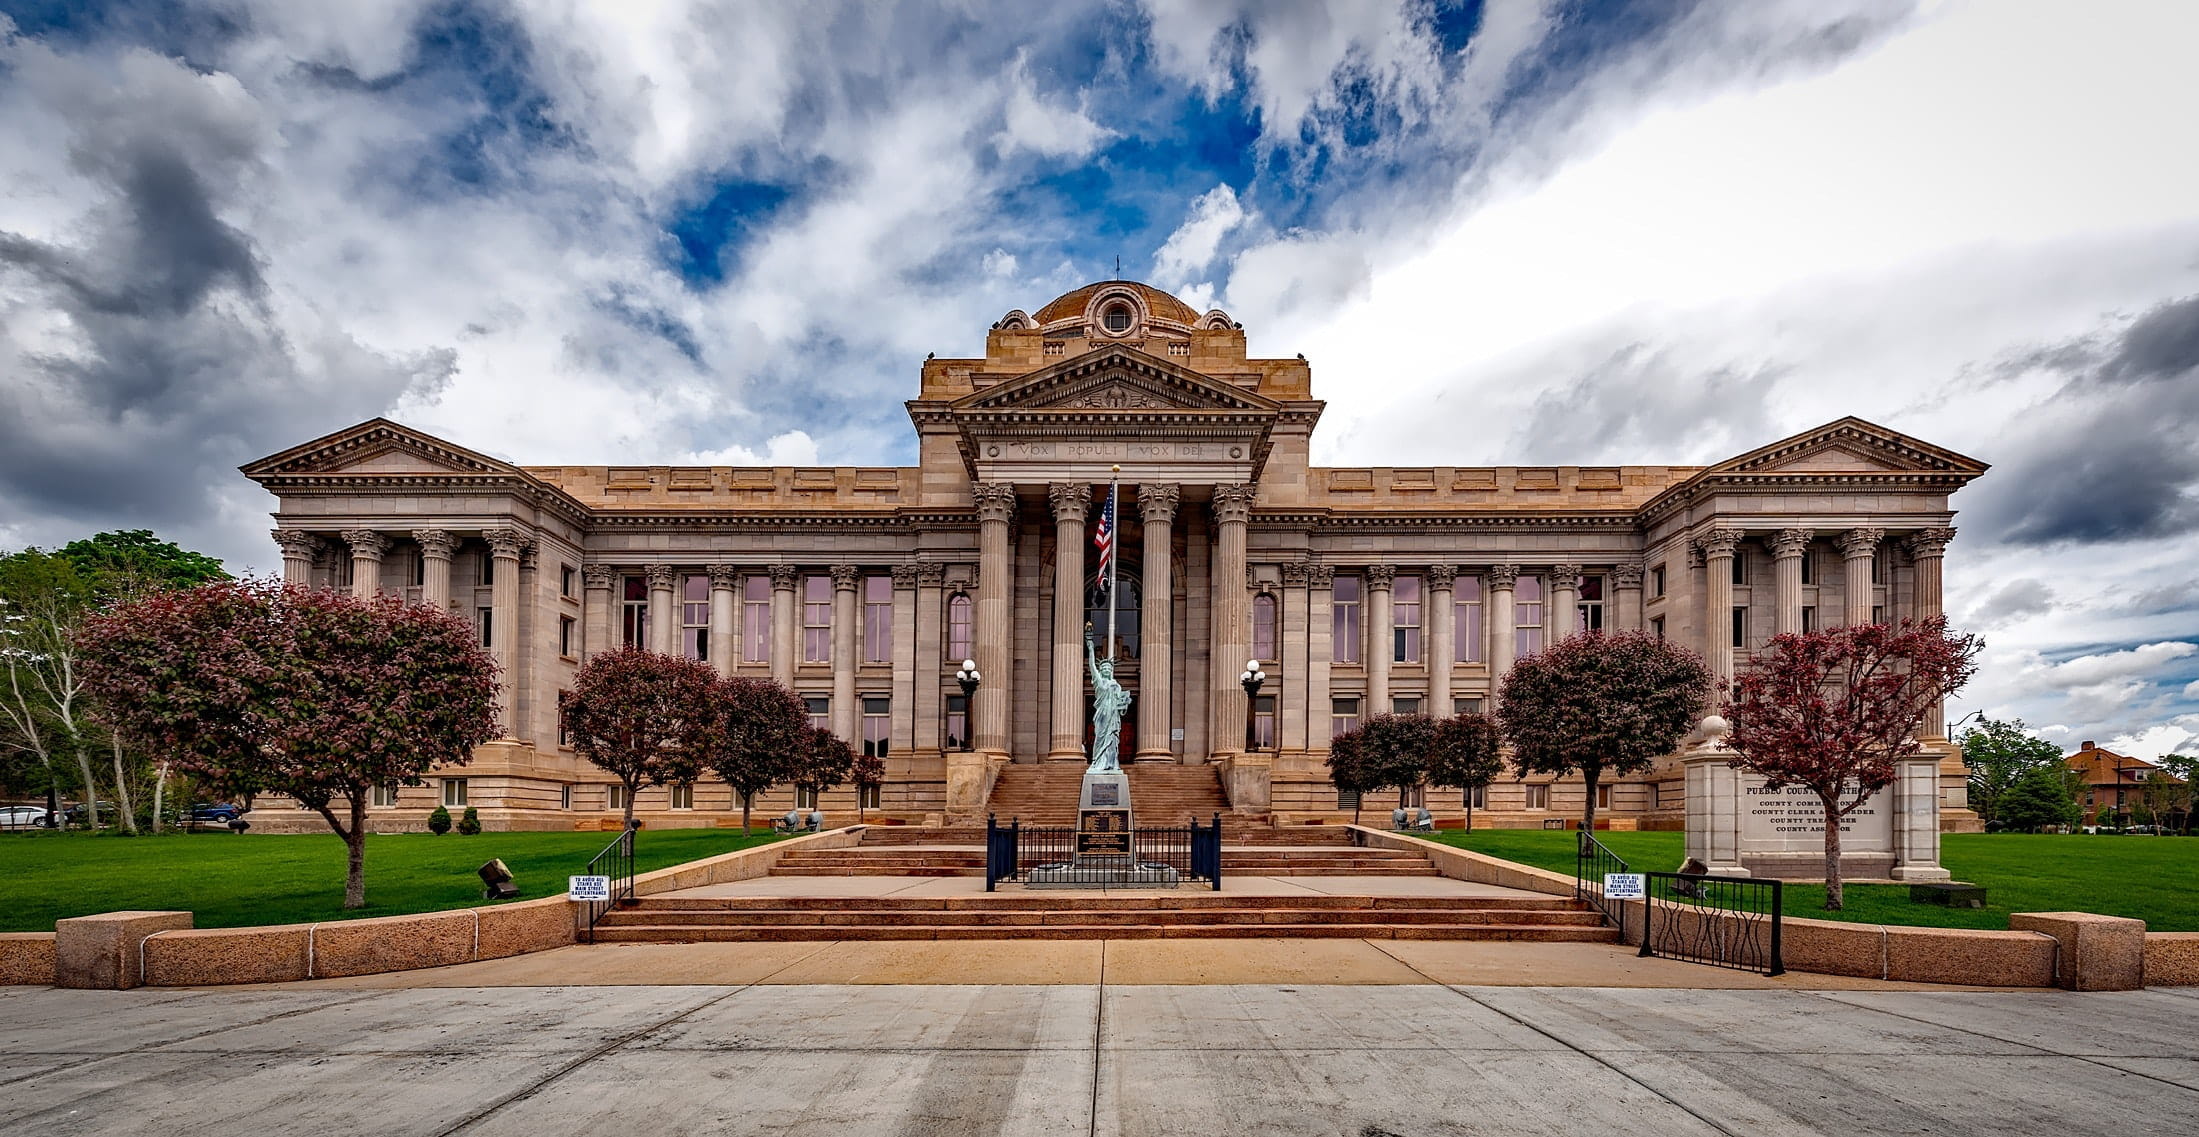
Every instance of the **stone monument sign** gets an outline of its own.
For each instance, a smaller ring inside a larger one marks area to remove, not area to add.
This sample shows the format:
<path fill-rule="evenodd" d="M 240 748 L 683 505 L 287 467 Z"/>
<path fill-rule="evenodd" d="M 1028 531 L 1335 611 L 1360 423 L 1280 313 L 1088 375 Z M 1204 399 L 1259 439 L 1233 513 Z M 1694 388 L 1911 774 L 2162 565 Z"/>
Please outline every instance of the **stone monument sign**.
<path fill-rule="evenodd" d="M 1722 718 L 1710 715 L 1698 731 L 1701 739 L 1683 758 L 1687 789 L 1686 856 L 1702 861 L 1713 874 L 1822 880 L 1824 864 L 1824 807 L 1814 792 L 1801 787 L 1770 788 L 1762 777 L 1733 766 L 1736 753 L 1724 743 L 1728 727 Z M 1923 754 L 1900 764 L 1896 780 L 1841 819 L 1842 870 L 1844 878 L 1937 881 L 1951 878 L 1938 862 L 1939 804 L 1936 757 Z"/>

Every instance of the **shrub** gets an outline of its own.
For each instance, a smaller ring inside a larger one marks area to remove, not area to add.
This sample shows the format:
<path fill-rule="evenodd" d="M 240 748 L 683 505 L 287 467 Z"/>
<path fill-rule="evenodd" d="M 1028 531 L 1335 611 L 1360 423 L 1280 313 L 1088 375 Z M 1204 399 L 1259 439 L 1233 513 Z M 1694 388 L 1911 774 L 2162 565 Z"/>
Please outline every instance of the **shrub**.
<path fill-rule="evenodd" d="M 456 826 L 457 831 L 462 835 L 472 836 L 481 832 L 481 827 L 476 808 L 467 806 Z"/>
<path fill-rule="evenodd" d="M 427 822 L 427 826 L 430 832 L 439 835 L 449 832 L 452 827 L 452 819 L 446 807 L 438 806 L 430 815 Z"/>

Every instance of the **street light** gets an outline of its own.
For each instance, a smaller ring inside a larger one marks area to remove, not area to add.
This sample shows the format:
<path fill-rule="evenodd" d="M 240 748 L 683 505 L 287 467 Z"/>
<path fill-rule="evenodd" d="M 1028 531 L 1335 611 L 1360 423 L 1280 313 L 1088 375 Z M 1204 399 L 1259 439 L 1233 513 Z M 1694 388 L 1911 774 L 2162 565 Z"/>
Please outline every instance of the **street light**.
<path fill-rule="evenodd" d="M 965 659 L 955 676 L 964 696 L 964 730 L 962 750 L 966 752 L 973 750 L 974 722 L 974 695 L 981 683 L 981 677 L 974 659 Z"/>
<path fill-rule="evenodd" d="M 1248 660 L 1240 681 L 1247 695 L 1246 738 L 1246 751 L 1257 750 L 1255 727 L 1255 711 L 1258 692 L 1268 677 L 1260 668 L 1259 660 Z"/>

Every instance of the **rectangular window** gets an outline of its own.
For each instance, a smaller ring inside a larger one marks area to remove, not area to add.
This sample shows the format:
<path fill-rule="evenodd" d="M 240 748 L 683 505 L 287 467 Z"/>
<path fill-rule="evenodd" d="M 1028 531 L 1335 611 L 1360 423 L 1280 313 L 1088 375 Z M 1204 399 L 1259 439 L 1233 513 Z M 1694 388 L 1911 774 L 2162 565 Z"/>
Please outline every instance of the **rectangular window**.
<path fill-rule="evenodd" d="M 1651 594 L 1653 598 L 1663 597 L 1666 593 L 1666 568 L 1662 565 L 1658 565 L 1651 568 Z"/>
<path fill-rule="evenodd" d="M 893 583 L 890 576 L 869 576 L 862 580 L 862 661 L 866 663 L 887 663 L 891 661 L 893 629 Z"/>
<path fill-rule="evenodd" d="M 414 586 L 425 586 L 425 557 L 423 553 L 415 551 L 411 558 L 411 578 L 410 583 Z"/>
<path fill-rule="evenodd" d="M 1530 785 L 1525 787 L 1525 801 L 1524 808 L 1531 810 L 1547 810 L 1549 806 L 1549 787 L 1545 785 Z"/>
<path fill-rule="evenodd" d="M 1542 578 L 1524 575 L 1517 578 L 1515 586 L 1515 659 L 1522 658 L 1541 650 L 1544 642 L 1543 629 L 1544 594 Z"/>
<path fill-rule="evenodd" d="M 818 809 L 818 791 L 811 787 L 797 787 L 796 791 L 795 804 L 797 808 L 806 809 Z"/>
<path fill-rule="evenodd" d="M 1404 715 L 1416 715 L 1421 712 L 1422 699 L 1418 697 L 1401 696 L 1392 698 L 1392 713 Z"/>
<path fill-rule="evenodd" d="M 565 784 L 560 787 L 560 809 L 568 811 L 572 809 L 573 788 L 572 784 Z"/>
<path fill-rule="evenodd" d="M 1731 559 L 1731 583 L 1738 585 L 1747 585 L 1746 571 L 1747 555 L 1744 548 L 1736 547 Z"/>
<path fill-rule="evenodd" d="M 1254 712 L 1254 747 L 1259 750 L 1270 750 L 1276 747 L 1276 697 L 1272 695 L 1261 695 L 1256 697 Z"/>
<path fill-rule="evenodd" d="M 1871 611 L 1871 621 L 1873 624 L 1882 625 L 1886 623 L 1886 610 L 1884 605 L 1873 605 Z"/>
<path fill-rule="evenodd" d="M 1731 646 L 1737 648 L 1747 647 L 1748 641 L 1748 608 L 1735 606 L 1732 610 L 1732 621 Z"/>
<path fill-rule="evenodd" d="M 627 576 L 623 578 L 621 597 L 621 643 L 631 647 L 646 647 L 648 632 L 648 588 L 646 579 L 638 576 Z"/>
<path fill-rule="evenodd" d="M 866 809 L 881 809 L 881 794 L 882 786 L 877 784 L 858 786 L 859 802 L 859 807 Z"/>
<path fill-rule="evenodd" d="M 493 646 L 493 609 L 489 607 L 478 607 L 477 612 L 477 622 L 480 646 L 484 648 L 489 648 Z"/>
<path fill-rule="evenodd" d="M 444 778 L 442 782 L 442 805 L 451 808 L 464 808 L 468 803 L 468 793 L 467 778 Z"/>
<path fill-rule="evenodd" d="M 1361 658 L 1361 580 L 1355 577 L 1335 577 L 1332 583 L 1333 626 L 1332 631 L 1332 661 L 1339 663 L 1359 663 Z"/>
<path fill-rule="evenodd" d="M 385 808 L 397 806 L 398 802 L 400 786 L 395 783 L 388 783 L 373 787 L 370 800 L 370 806 Z"/>
<path fill-rule="evenodd" d="M 571 695 L 570 691 L 561 690 L 556 693 L 557 720 L 556 731 L 556 744 L 561 747 L 570 745 L 570 737 L 566 715 L 566 705 Z"/>
<path fill-rule="evenodd" d="M 623 811 L 626 807 L 626 787 L 621 784 L 614 784 L 606 787 L 605 808 L 611 811 Z"/>
<path fill-rule="evenodd" d="M 1605 605 L 1604 598 L 1604 577 L 1600 575 L 1589 575 L 1581 578 L 1577 608 L 1578 628 L 1583 631 L 1598 632 L 1604 630 Z"/>
<path fill-rule="evenodd" d="M 1252 656 L 1263 661 L 1274 662 L 1280 660 L 1277 651 L 1277 608 L 1276 599 L 1272 594 L 1263 592 L 1253 597 L 1252 610 Z"/>
<path fill-rule="evenodd" d="M 806 663 L 826 663 L 831 661 L 833 582 L 829 576 L 814 575 L 803 578 L 803 650 L 802 661 Z"/>
<path fill-rule="evenodd" d="M 1332 725 L 1331 738 L 1336 737 L 1356 728 L 1359 722 L 1359 710 L 1360 700 L 1356 697 L 1332 699 Z"/>
<path fill-rule="evenodd" d="M 560 581 L 559 592 L 560 596 L 568 598 L 575 597 L 576 571 L 571 565 L 560 565 Z"/>
<path fill-rule="evenodd" d="M 1813 605 L 1808 605 L 1801 608 L 1801 632 L 1810 633 L 1817 631 L 1817 607 Z"/>
<path fill-rule="evenodd" d="M 1337 794 L 1337 810 L 1359 810 L 1361 803 L 1361 794 L 1355 790 L 1339 790 Z"/>
<path fill-rule="evenodd" d="M 803 699 L 809 723 L 813 727 L 829 729 L 830 709 L 830 698 L 821 696 L 808 696 Z"/>
<path fill-rule="evenodd" d="M 669 808 L 677 810 L 691 810 L 693 806 L 693 796 L 694 792 L 692 784 L 671 786 L 669 792 Z"/>
<path fill-rule="evenodd" d="M 1486 786 L 1475 786 L 1464 792 L 1464 804 L 1468 807 L 1476 809 L 1487 809 Z"/>
<path fill-rule="evenodd" d="M 1596 807 L 1600 810 L 1606 810 L 1612 808 L 1613 794 L 1613 786 L 1606 784 L 1599 784 L 1596 791 Z"/>
<path fill-rule="evenodd" d="M 494 582 L 494 557 L 490 553 L 484 552 L 477 555 L 477 566 L 478 570 L 477 581 L 478 585 L 484 587 L 492 586 Z"/>
<path fill-rule="evenodd" d="M 861 754 L 883 758 L 887 756 L 889 744 L 891 721 L 890 709 L 891 705 L 890 696 L 863 696 L 861 701 L 862 707 L 862 731 Z"/>
<path fill-rule="evenodd" d="M 1814 549 L 1805 549 L 1800 559 L 1800 583 L 1804 585 L 1811 585 L 1816 584 L 1814 570 Z"/>
<path fill-rule="evenodd" d="M 769 661 L 771 618 L 771 582 L 767 576 L 751 575 L 743 579 L 742 623 L 743 661 L 749 663 L 765 663 Z"/>
<path fill-rule="evenodd" d="M 1401 807 L 1417 809 L 1425 807 L 1425 785 L 1416 785 L 1402 788 L 1399 793 L 1399 803 Z"/>
<path fill-rule="evenodd" d="M 1453 618 L 1454 622 L 1454 662 L 1475 663 L 1483 661 L 1484 639 L 1482 582 L 1478 576 L 1461 576 L 1455 582 Z"/>
<path fill-rule="evenodd" d="M 961 661 L 972 657 L 972 624 L 973 602 L 968 593 L 956 592 L 948 599 L 947 616 L 946 662 L 958 665 Z"/>
<path fill-rule="evenodd" d="M 1421 577 L 1416 576 L 1398 576 L 1393 583 L 1392 625 L 1393 653 L 1393 662 L 1416 663 L 1421 661 L 1422 607 Z"/>
<path fill-rule="evenodd" d="M 1665 617 L 1660 616 L 1650 619 L 1651 633 L 1658 640 L 1666 639 L 1665 622 Z"/>
<path fill-rule="evenodd" d="M 1870 583 L 1876 585 L 1884 583 L 1884 556 L 1883 551 L 1874 551 L 1870 560 Z"/>
<path fill-rule="evenodd" d="M 694 574 L 685 576 L 681 581 L 681 607 L 680 650 L 686 659 L 701 661 L 708 661 L 710 606 L 710 580 L 706 575 Z"/>
<path fill-rule="evenodd" d="M 1484 696 L 1470 696 L 1454 698 L 1453 714 L 1482 714 L 1485 703 Z"/>
<path fill-rule="evenodd" d="M 945 732 L 944 748 L 951 751 L 964 749 L 969 744 L 968 725 L 968 699 L 961 695 L 948 695 L 945 700 L 944 728 Z"/>
<path fill-rule="evenodd" d="M 567 658 L 576 657 L 576 637 L 577 621 L 572 616 L 561 616 L 559 620 L 558 642 L 560 656 Z"/>

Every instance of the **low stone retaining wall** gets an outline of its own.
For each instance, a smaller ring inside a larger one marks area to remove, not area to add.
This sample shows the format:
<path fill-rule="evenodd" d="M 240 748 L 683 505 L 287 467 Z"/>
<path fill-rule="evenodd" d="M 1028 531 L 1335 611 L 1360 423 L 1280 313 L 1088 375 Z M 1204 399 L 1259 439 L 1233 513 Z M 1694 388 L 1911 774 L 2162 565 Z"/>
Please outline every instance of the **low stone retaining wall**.
<path fill-rule="evenodd" d="M 193 929 L 189 912 L 115 913 L 61 921 L 55 933 L 0 934 L 0 983 L 44 983 L 79 987 L 191 986 L 294 981 L 421 969 L 505 957 L 570 945 L 579 939 L 579 907 L 562 895 L 493 906 L 387 917 L 239 928 Z M 842 848 L 858 843 L 863 827 L 858 826 L 771 843 L 636 876 L 637 896 L 765 876 L 786 852 L 800 848 Z"/>
<path fill-rule="evenodd" d="M 2146 933 L 2140 921 L 2078 913 L 2014 914 L 2009 931 L 1882 925 L 1788 917 L 1782 921 L 1782 955 L 1789 970 L 1900 981 L 1985 986 L 2060 987 L 2077 990 L 2121 990 L 2144 986 L 2199 985 L 2199 933 Z M 1575 886 L 1573 875 L 1548 871 L 1383 830 L 1353 826 L 1366 846 L 1420 852 L 1447 877 L 1555 895 L 1572 896 Z M 1642 936 L 1642 901 L 1624 901 L 1622 939 L 1637 946 Z M 1714 913 L 1698 912 L 1688 918 L 1718 919 Z"/>

